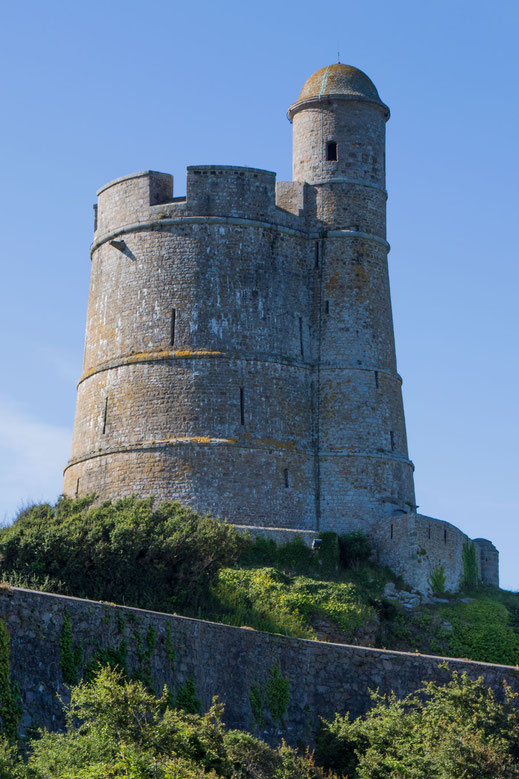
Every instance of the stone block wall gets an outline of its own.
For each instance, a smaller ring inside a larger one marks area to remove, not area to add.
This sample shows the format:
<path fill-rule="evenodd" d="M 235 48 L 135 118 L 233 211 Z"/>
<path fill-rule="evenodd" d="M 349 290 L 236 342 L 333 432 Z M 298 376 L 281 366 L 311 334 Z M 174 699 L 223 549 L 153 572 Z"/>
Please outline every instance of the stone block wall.
<path fill-rule="evenodd" d="M 372 534 L 379 562 L 402 576 L 406 582 L 421 592 L 431 592 L 430 578 L 436 568 L 444 567 L 446 590 L 454 592 L 458 590 L 463 581 L 464 575 L 463 550 L 466 543 L 471 541 L 468 536 L 456 527 L 447 522 L 411 512 L 406 514 L 397 513 L 379 522 L 374 526 Z M 498 553 L 492 543 L 484 539 L 476 539 L 474 542 L 481 581 L 487 585 L 499 587 L 498 568 Z"/>
<path fill-rule="evenodd" d="M 60 639 L 65 615 L 70 619 L 73 647 L 83 646 L 85 666 L 100 649 L 118 649 L 125 641 L 127 670 L 150 676 L 155 690 L 160 693 L 165 683 L 173 694 L 190 679 L 194 680 L 195 692 L 203 710 L 207 710 L 216 694 L 225 705 L 225 721 L 229 727 L 248 730 L 276 743 L 282 736 L 291 743 L 312 742 L 319 717 L 333 718 L 336 712 L 358 715 L 370 708 L 370 688 L 403 696 L 417 689 L 427 680 L 447 681 L 448 673 L 438 667 L 443 660 L 437 657 L 296 639 L 175 616 L 26 590 L 1 588 L 0 593 L 0 618 L 5 620 L 11 640 L 11 674 L 20 686 L 23 711 L 22 732 L 40 725 L 56 731 L 64 726 L 59 696 L 67 701 L 67 689 L 61 667 Z M 265 705 L 262 728 L 255 722 L 250 701 L 251 685 L 257 685 L 264 691 L 270 672 L 276 669 L 289 681 L 289 701 L 282 721 L 274 721 Z M 519 672 L 517 668 L 449 659 L 450 668 L 467 672 L 472 679 L 481 676 L 498 692 L 505 681 L 519 692 Z M 142 649 L 150 646 L 151 650 L 143 658 Z"/>

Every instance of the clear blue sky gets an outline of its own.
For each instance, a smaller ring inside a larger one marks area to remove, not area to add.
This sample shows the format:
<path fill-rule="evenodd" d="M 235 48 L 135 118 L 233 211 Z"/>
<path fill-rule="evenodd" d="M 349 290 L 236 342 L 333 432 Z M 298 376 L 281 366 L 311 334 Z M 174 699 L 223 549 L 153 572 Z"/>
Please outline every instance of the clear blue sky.
<path fill-rule="evenodd" d="M 335 60 L 338 44 L 343 62 L 360 67 L 373 79 L 393 115 L 388 126 L 388 164 L 390 267 L 399 369 L 403 377 L 410 454 L 415 463 L 417 497 L 421 512 L 458 524 L 468 535 L 490 537 L 501 551 L 503 585 L 518 590 L 518 406 L 517 311 L 518 307 L 517 184 L 518 82 L 517 37 L 519 6 L 516 1 L 441 0 L 431 3 L 403 0 L 244 2 L 196 2 L 109 0 L 80 3 L 30 1 L 4 4 L 0 34 L 2 89 L 1 285 L 2 379 L 0 386 L 0 518 L 11 520 L 20 504 L 56 497 L 61 489 L 61 471 L 69 455 L 77 379 L 81 369 L 95 190 L 112 178 L 147 168 L 174 173 L 176 194 L 184 193 L 187 164 L 212 163 L 248 165 L 276 171 L 280 180 L 291 179 L 291 128 L 285 113 L 310 73 Z"/>

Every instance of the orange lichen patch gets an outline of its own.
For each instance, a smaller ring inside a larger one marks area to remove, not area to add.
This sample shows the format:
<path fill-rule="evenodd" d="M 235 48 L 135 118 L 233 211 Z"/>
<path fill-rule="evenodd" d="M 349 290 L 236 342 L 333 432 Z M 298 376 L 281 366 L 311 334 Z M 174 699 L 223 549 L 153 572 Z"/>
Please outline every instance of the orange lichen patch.
<path fill-rule="evenodd" d="M 183 443 L 206 444 L 234 444 L 238 441 L 233 438 L 214 438 L 207 436 L 186 436 L 184 437 L 174 437 L 166 439 L 139 442 L 137 445 L 142 447 L 156 445 L 161 445 Z"/>
<path fill-rule="evenodd" d="M 326 283 L 326 293 L 330 293 L 338 289 L 342 286 L 342 282 L 341 278 L 339 274 L 334 275 L 330 276 Z"/>
<path fill-rule="evenodd" d="M 295 444 L 287 442 L 280 441 L 272 439 L 267 439 L 254 439 L 254 443 L 257 443 L 264 446 L 268 448 L 272 448 L 281 449 L 292 451 L 296 449 Z"/>
<path fill-rule="evenodd" d="M 141 362 L 145 362 L 175 358 L 181 358 L 215 356 L 220 356 L 225 353 L 220 351 L 200 350 L 189 351 L 185 350 L 166 350 L 156 349 L 135 353 L 128 353 L 120 355 L 108 361 L 99 364 L 87 370 L 81 377 L 80 382 L 101 370 L 111 367 L 116 367 L 122 364 L 135 364 Z"/>
<path fill-rule="evenodd" d="M 218 356 L 224 353 L 220 351 L 202 350 L 187 351 L 189 350 L 178 350 L 173 353 L 176 358 L 192 357 L 209 356 Z"/>

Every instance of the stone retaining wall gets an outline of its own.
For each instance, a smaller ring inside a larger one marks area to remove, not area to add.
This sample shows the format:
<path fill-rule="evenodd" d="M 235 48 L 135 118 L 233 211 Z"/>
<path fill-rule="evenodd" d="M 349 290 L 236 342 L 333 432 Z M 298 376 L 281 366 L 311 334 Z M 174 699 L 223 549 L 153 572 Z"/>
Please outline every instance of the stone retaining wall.
<path fill-rule="evenodd" d="M 5 620 L 11 639 L 11 674 L 20 686 L 23 708 L 22 730 L 36 726 L 58 729 L 64 725 L 59 696 L 67 700 L 67 687 L 63 678 L 60 645 L 65 614 L 70 620 L 73 648 L 83 647 L 84 659 L 77 669 L 80 673 L 99 649 L 127 647 L 127 670 L 151 677 L 157 693 L 166 683 L 173 694 L 190 679 L 194 680 L 196 695 L 205 711 L 216 694 L 225 705 L 225 721 L 229 727 L 249 730 L 271 741 L 285 737 L 290 743 L 311 742 L 319 716 L 333 718 L 334 712 L 360 714 L 370 707 L 369 689 L 378 688 L 384 693 L 394 690 L 400 697 L 418 688 L 424 680 L 446 681 L 449 674 L 438 666 L 443 660 L 437 657 L 297 639 L 176 616 L 27 590 L 0 589 L 0 617 Z M 251 708 L 250 695 L 253 684 L 264 694 L 269 678 L 277 674 L 289 680 L 289 700 L 282 722 L 273 721 L 266 704 L 263 710 L 264 725 L 258 727 Z M 519 670 L 515 668 L 461 660 L 449 660 L 449 667 L 467 672 L 472 678 L 482 676 L 497 691 L 505 680 L 519 692 Z"/>

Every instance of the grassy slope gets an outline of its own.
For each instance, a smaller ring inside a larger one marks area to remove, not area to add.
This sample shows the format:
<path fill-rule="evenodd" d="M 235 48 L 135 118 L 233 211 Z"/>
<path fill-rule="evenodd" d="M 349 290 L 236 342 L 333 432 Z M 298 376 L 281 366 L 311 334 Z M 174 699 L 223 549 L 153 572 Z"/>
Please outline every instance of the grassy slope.
<path fill-rule="evenodd" d="M 519 666 L 519 594 L 483 589 L 409 610 L 384 596 L 384 586 L 392 580 L 400 590 L 406 586 L 387 570 L 370 563 L 370 547 L 364 535 L 354 533 L 339 537 L 332 533 L 322 533 L 320 550 L 313 552 L 300 541 L 278 547 L 271 541 L 259 538 L 253 543 L 240 535 L 230 526 L 173 503 L 154 506 L 152 501 L 134 498 L 93 506 L 91 497 L 74 501 L 62 497 L 54 507 L 44 504 L 23 511 L 12 526 L 0 530 L 0 579 L 15 585 L 205 618 L 293 636 L 461 657 Z"/>
<path fill-rule="evenodd" d="M 384 597 L 384 584 L 394 579 L 390 572 L 372 564 L 363 563 L 346 568 L 340 566 L 335 574 L 312 571 L 295 571 L 291 565 L 254 565 L 223 569 L 212 591 L 212 597 L 201 616 L 236 625 L 246 625 L 250 627 L 300 637 L 336 641 L 471 659 L 519 666 L 519 594 L 485 588 L 477 589 L 444 598 L 445 602 L 432 602 L 410 610 Z"/>

